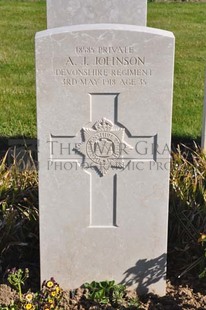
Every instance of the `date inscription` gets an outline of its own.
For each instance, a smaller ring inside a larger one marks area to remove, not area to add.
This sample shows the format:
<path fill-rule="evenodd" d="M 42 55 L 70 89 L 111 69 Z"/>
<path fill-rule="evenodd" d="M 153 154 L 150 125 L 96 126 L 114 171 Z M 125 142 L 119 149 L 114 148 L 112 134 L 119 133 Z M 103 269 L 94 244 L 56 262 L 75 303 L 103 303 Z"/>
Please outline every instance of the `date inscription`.
<path fill-rule="evenodd" d="M 144 55 L 137 55 L 137 54 L 132 46 L 112 46 L 106 47 L 102 46 L 96 47 L 87 47 L 79 46 L 75 47 L 73 55 L 69 55 L 63 60 L 62 64 L 54 69 L 54 74 L 61 82 L 65 86 L 71 87 L 78 86 L 85 86 L 92 87 L 105 86 L 109 87 L 120 86 L 127 86 L 132 87 L 143 86 L 143 87 L 147 86 L 153 73 Z"/>

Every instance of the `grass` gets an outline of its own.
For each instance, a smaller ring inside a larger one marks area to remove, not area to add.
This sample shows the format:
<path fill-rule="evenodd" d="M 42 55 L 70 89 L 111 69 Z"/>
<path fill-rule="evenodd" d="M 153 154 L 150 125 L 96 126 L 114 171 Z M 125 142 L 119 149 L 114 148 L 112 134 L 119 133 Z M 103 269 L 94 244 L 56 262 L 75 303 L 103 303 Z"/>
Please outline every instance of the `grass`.
<path fill-rule="evenodd" d="M 36 118 L 34 56 L 34 38 L 35 32 L 46 28 L 46 6 L 44 0 L 20 0 L 0 0 L 0 10 L 1 14 L 0 25 L 0 36 L 1 40 L 0 51 L 0 135 L 2 137 L 16 136 L 36 137 Z M 204 81 L 206 57 L 206 3 L 148 3 L 148 26 L 173 31 L 176 37 L 176 52 L 174 91 L 173 138 L 190 139 L 197 139 L 201 133 L 202 109 L 204 86 Z"/>
<path fill-rule="evenodd" d="M 36 137 L 36 116 L 35 93 L 35 74 L 34 51 L 34 40 L 35 32 L 46 28 L 46 18 L 45 1 L 6 1 L 0 1 L 0 10 L 1 14 L 0 25 L 0 36 L 1 40 L 0 51 L 0 111 L 0 136 L 23 136 Z"/>
<path fill-rule="evenodd" d="M 176 38 L 175 72 L 174 87 L 173 130 L 172 128 L 173 137 L 179 137 L 183 138 L 197 139 L 201 134 L 202 117 L 204 90 L 204 82 L 206 66 L 206 3 L 150 3 L 148 11 L 148 26 L 168 30 L 173 32 Z"/>

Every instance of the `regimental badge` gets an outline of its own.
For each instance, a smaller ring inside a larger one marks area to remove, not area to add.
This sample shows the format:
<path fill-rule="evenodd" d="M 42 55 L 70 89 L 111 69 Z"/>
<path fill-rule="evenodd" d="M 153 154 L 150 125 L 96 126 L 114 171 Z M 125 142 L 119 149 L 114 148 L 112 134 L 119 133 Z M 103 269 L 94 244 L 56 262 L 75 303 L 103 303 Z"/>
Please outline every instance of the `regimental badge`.
<path fill-rule="evenodd" d="M 75 149 L 79 152 L 85 157 L 84 164 L 85 168 L 90 167 L 94 167 L 102 176 L 106 175 L 110 168 L 125 168 L 125 163 L 123 157 L 124 153 L 128 154 L 133 147 L 126 143 L 124 140 L 125 129 L 114 125 L 109 119 L 103 118 L 94 124 L 92 128 L 82 128 L 83 134 L 84 142 L 78 145 L 79 146 Z"/>

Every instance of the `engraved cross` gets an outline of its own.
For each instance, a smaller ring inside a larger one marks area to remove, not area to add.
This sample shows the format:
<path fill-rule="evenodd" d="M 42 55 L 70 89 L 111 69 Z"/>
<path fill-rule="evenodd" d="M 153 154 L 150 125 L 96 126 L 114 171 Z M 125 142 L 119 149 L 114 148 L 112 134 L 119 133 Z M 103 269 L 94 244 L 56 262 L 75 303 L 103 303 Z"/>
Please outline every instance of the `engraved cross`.
<path fill-rule="evenodd" d="M 71 161 L 71 155 L 66 158 L 56 158 L 54 153 L 54 139 L 60 139 L 69 140 L 75 142 L 74 149 L 78 150 L 78 153 L 84 157 L 84 167 L 90 175 L 90 220 L 89 227 L 98 228 L 113 228 L 118 227 L 117 216 L 118 218 L 117 199 L 118 192 L 117 183 L 118 171 L 122 171 L 130 161 L 138 161 L 135 146 L 139 139 L 144 137 L 138 136 L 132 136 L 124 126 L 118 122 L 118 93 L 90 93 L 90 121 L 88 127 L 82 127 L 83 138 L 83 142 L 79 143 L 80 135 L 74 136 L 63 136 L 59 137 L 51 135 L 50 146 L 51 161 Z M 152 139 L 154 147 L 157 145 L 157 136 L 153 135 L 143 138 Z M 148 160 L 156 160 L 156 151 L 153 149 L 153 158 L 148 158 Z M 129 145 L 124 139 L 126 134 L 133 146 Z M 79 162 L 78 157 L 75 162 Z"/>

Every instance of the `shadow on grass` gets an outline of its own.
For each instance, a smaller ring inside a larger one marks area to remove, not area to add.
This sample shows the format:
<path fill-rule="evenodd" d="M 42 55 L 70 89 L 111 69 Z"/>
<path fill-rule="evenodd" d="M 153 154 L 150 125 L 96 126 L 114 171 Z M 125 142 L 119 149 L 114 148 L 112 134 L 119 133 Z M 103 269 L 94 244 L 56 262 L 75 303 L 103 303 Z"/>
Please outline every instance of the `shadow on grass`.
<path fill-rule="evenodd" d="M 38 153 L 37 148 L 37 139 L 33 139 L 24 137 L 8 137 L 10 138 L 4 137 L 0 137 L 0 159 L 2 159 L 5 155 L 7 153 L 6 161 L 8 166 L 12 165 L 15 161 L 19 168 L 23 170 L 23 169 L 38 168 L 38 161 L 37 157 Z"/>
<path fill-rule="evenodd" d="M 0 136 L 0 152 L 2 153 L 7 151 L 8 149 L 8 148 L 16 146 L 17 147 L 26 147 L 33 150 L 37 150 L 37 140 L 36 138 L 22 137 L 23 136 L 6 137 Z"/>
<path fill-rule="evenodd" d="M 171 144 L 172 146 L 172 150 L 175 150 L 176 149 L 178 145 L 182 144 L 190 148 L 194 148 L 194 143 L 198 146 L 202 145 L 201 144 L 201 137 L 199 137 L 196 139 L 194 139 L 188 136 L 172 136 L 172 140 Z"/>
<path fill-rule="evenodd" d="M 32 138 L 17 136 L 15 137 L 0 137 L 0 159 L 2 159 L 8 150 L 7 159 L 7 164 L 9 165 L 13 163 L 14 159 L 18 164 L 19 169 L 28 169 L 35 166 L 38 170 L 38 141 L 36 138 Z M 192 150 L 195 149 L 196 145 L 200 147 L 201 139 L 199 136 L 195 141 L 190 137 L 172 136 L 171 151 L 174 152 L 177 150 L 178 145 L 184 148 L 184 146 Z"/>

